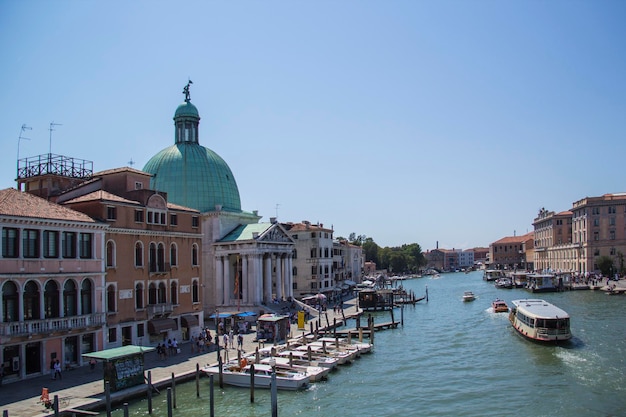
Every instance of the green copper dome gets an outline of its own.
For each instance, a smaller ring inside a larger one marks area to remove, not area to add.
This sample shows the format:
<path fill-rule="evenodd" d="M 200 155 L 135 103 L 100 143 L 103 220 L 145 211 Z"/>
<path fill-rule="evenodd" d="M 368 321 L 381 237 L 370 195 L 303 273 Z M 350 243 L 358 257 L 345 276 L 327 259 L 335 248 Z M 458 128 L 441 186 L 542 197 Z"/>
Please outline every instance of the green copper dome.
<path fill-rule="evenodd" d="M 178 106 L 175 113 L 175 118 L 180 116 L 195 117 L 199 118 L 199 113 L 196 107 L 190 102 L 186 101 Z"/>
<path fill-rule="evenodd" d="M 222 158 L 210 149 L 204 147 L 199 144 L 199 125 L 200 117 L 197 109 L 190 101 L 189 82 L 183 91 L 185 95 L 185 102 L 178 106 L 174 116 L 175 128 L 175 144 L 162 150 L 150 159 L 142 170 L 153 175 L 150 188 L 168 193 L 168 201 L 180 205 L 196 209 L 202 212 L 215 211 L 217 206 L 221 206 L 222 211 L 241 212 L 241 203 L 238 188 L 231 170 Z"/>
<path fill-rule="evenodd" d="M 179 143 L 162 150 L 150 159 L 142 170 L 154 175 L 151 181 L 151 189 L 168 192 L 168 201 L 184 206 L 197 209 L 202 212 L 215 211 L 215 205 L 221 205 L 224 211 L 241 211 L 241 204 L 239 192 L 234 176 L 225 161 L 213 151 L 196 143 Z"/>

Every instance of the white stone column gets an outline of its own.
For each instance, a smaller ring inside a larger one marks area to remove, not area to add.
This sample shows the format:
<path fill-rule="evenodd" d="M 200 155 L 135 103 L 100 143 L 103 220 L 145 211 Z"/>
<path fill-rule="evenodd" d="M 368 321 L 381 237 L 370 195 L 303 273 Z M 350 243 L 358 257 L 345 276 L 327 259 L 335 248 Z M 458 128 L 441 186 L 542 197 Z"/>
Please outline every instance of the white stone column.
<path fill-rule="evenodd" d="M 262 291 L 263 289 L 263 263 L 262 265 L 263 258 L 263 254 L 256 254 L 253 259 L 254 266 L 253 269 L 254 272 L 253 279 L 254 295 L 253 304 L 257 305 L 261 303 L 263 295 Z"/>
<path fill-rule="evenodd" d="M 264 278 L 265 282 L 264 287 L 264 301 L 269 304 L 272 298 L 272 261 L 273 255 L 268 255 L 265 259 L 265 274 Z"/>
<path fill-rule="evenodd" d="M 249 286 L 248 255 L 242 255 L 242 273 L 240 279 L 240 287 L 242 290 L 242 301 L 245 303 L 249 302 L 249 298 L 250 290 Z"/>
<path fill-rule="evenodd" d="M 224 280 L 223 271 L 223 256 L 215 256 L 215 278 L 214 276 L 215 283 L 215 293 L 214 295 L 215 299 L 216 306 L 223 305 L 223 284 Z"/>
<path fill-rule="evenodd" d="M 293 268 L 292 263 L 293 261 L 291 253 L 287 257 L 287 280 L 286 278 L 287 286 L 286 285 L 287 292 L 287 296 L 293 298 Z"/>
<path fill-rule="evenodd" d="M 230 261 L 229 256 L 225 255 L 223 265 L 224 266 L 223 271 L 223 284 L 224 282 L 223 295 L 224 299 L 223 301 L 223 305 L 229 305 L 230 303 L 232 289 L 231 291 L 230 272 Z"/>
<path fill-rule="evenodd" d="M 279 301 L 282 300 L 283 294 L 283 273 L 284 261 L 283 257 L 279 255 L 277 258 L 276 273 L 276 296 Z"/>

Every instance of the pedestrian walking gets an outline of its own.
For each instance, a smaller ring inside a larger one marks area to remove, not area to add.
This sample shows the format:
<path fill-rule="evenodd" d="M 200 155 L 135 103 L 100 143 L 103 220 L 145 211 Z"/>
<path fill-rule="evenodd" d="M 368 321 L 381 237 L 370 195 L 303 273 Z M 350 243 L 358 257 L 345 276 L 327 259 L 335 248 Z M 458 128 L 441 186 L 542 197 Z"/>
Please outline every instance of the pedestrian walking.
<path fill-rule="evenodd" d="M 62 370 L 61 365 L 59 360 L 58 358 L 54 364 L 54 380 L 58 376 L 61 381 L 62 379 Z"/>
<path fill-rule="evenodd" d="M 227 349 L 228 349 L 228 335 L 225 333 L 223 336 L 223 340 L 224 348 Z"/>
<path fill-rule="evenodd" d="M 238 348 L 241 350 L 243 350 L 243 334 L 241 333 L 239 333 L 237 339 L 238 344 Z"/>
<path fill-rule="evenodd" d="M 229 331 L 229 342 L 232 349 L 234 346 L 234 335 L 232 327 Z"/>

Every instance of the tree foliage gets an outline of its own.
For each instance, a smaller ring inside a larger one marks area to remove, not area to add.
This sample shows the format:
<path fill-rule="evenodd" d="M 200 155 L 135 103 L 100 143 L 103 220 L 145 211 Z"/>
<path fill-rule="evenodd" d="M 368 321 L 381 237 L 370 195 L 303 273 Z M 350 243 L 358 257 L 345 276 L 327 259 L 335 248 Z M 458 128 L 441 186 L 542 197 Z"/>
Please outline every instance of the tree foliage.
<path fill-rule="evenodd" d="M 610 276 L 614 270 L 613 267 L 613 258 L 609 257 L 610 256 L 603 255 L 598 258 L 596 262 L 598 267 L 600 270 L 603 276 Z"/>
<path fill-rule="evenodd" d="M 382 248 L 376 244 L 373 238 L 351 233 L 349 236 L 350 243 L 361 246 L 365 255 L 365 261 L 375 262 L 378 269 L 386 269 L 395 274 L 410 273 L 418 272 L 421 267 L 426 265 L 426 261 L 422 252 L 420 245 L 416 243 L 407 244 L 397 247 L 386 247 Z"/>

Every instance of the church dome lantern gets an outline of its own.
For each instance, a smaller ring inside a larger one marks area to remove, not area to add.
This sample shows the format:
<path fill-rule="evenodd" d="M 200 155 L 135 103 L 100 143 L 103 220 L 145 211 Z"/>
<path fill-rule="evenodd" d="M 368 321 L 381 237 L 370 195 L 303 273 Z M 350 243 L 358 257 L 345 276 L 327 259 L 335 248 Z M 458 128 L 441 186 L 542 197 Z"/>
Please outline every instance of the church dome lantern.
<path fill-rule="evenodd" d="M 220 210 L 235 212 L 241 212 L 241 203 L 238 188 L 234 177 L 229 167 L 223 159 L 213 151 L 199 144 L 199 127 L 200 117 L 196 106 L 191 103 L 189 87 L 193 83 L 189 81 L 183 91 L 186 100 L 178 106 L 174 115 L 175 133 L 175 144 L 160 151 L 148 161 L 143 170 L 153 175 L 151 182 L 151 188 L 168 193 L 168 201 L 205 212 Z"/>

